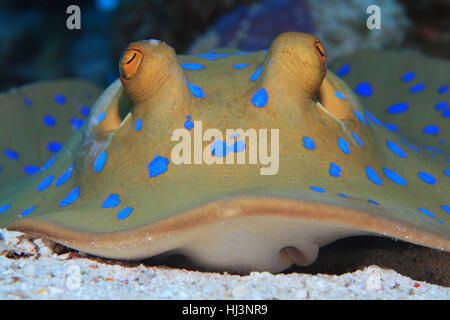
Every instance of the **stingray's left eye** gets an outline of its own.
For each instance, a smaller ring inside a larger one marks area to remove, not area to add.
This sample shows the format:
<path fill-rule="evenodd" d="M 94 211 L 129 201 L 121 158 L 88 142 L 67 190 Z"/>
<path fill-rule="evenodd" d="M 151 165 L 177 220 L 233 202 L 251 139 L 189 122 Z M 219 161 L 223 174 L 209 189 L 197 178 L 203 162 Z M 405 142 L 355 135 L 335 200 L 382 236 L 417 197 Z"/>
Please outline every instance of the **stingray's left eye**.
<path fill-rule="evenodd" d="M 139 51 L 135 49 L 127 49 L 123 54 L 120 61 L 120 73 L 121 77 L 126 78 L 124 79 L 130 80 L 136 73 L 139 67 L 140 63 L 142 59 L 142 53 Z"/>
<path fill-rule="evenodd" d="M 320 42 L 321 41 L 317 41 L 316 43 L 315 41 L 315 47 L 319 54 L 320 59 L 322 64 L 325 65 L 326 61 L 326 52 L 324 48 Z"/>

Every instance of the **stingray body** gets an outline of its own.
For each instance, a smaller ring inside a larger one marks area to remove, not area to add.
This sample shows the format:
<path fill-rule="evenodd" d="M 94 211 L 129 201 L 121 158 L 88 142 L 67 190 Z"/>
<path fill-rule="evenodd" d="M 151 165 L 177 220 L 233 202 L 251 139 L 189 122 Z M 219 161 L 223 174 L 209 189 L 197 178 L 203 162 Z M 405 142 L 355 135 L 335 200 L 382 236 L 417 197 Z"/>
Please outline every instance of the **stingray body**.
<path fill-rule="evenodd" d="M 308 265 L 316 259 L 320 247 L 340 238 L 356 235 L 379 235 L 392 237 L 449 252 L 449 161 L 446 149 L 429 151 L 422 144 L 434 149 L 448 132 L 447 120 L 438 113 L 426 116 L 426 123 L 439 126 L 440 130 L 431 137 L 421 138 L 422 132 L 400 130 L 421 126 L 425 119 L 413 114 L 404 121 L 397 119 L 399 130 L 394 132 L 383 125 L 392 114 L 383 112 L 387 103 L 416 102 L 415 108 L 420 109 L 449 97 L 445 86 L 449 70 L 449 62 L 414 56 L 406 71 L 402 55 L 386 57 L 395 61 L 380 79 L 364 72 L 365 59 L 356 60 L 352 71 L 338 71 L 338 77 L 326 69 L 326 52 L 316 37 L 300 33 L 285 33 L 276 38 L 268 51 L 251 53 L 225 49 L 196 56 L 176 56 L 172 48 L 159 41 L 153 40 L 131 43 L 120 60 L 120 78 L 108 87 L 97 100 L 87 120 L 54 157 L 36 174 L 15 184 L 3 179 L 0 202 L 0 226 L 45 237 L 70 247 L 104 257 L 123 259 L 140 259 L 164 253 L 181 253 L 209 269 L 239 271 L 259 270 L 280 271 L 293 264 Z M 427 83 L 427 89 L 410 92 L 411 85 L 400 81 L 411 66 L 416 68 L 416 79 Z M 357 85 L 358 73 L 368 85 L 360 85 L 355 94 L 340 78 L 346 76 Z M 439 63 L 431 75 L 419 68 L 425 63 L 431 66 Z M 399 83 L 388 87 L 382 85 L 386 80 Z"/>

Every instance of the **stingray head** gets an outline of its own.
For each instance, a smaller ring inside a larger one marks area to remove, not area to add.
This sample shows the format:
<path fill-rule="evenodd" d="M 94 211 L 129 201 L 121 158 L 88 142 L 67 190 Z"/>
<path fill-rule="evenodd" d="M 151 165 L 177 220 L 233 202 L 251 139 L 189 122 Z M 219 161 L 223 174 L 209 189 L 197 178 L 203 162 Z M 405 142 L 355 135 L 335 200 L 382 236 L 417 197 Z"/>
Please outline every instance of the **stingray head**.
<path fill-rule="evenodd" d="M 184 254 L 199 263 L 214 269 L 279 271 L 295 263 L 306 266 L 315 260 L 319 247 L 343 237 L 366 234 L 381 234 L 448 250 L 448 220 L 445 211 L 439 212 L 449 190 L 442 176 L 436 186 L 427 185 L 416 176 L 425 165 L 430 175 L 438 176 L 442 170 L 442 162 L 434 162 L 420 154 L 409 154 L 407 161 L 399 157 L 399 137 L 377 125 L 375 118 L 365 111 L 350 89 L 338 78 L 326 70 L 326 53 L 317 37 L 299 33 L 285 33 L 275 39 L 268 52 L 250 53 L 224 49 L 197 56 L 177 56 L 171 47 L 157 40 L 141 41 L 130 44 L 119 62 L 120 78 L 108 87 L 97 101 L 87 122 L 40 172 L 0 201 L 0 225 L 46 237 L 71 247 L 101 256 L 125 259 L 139 259 L 167 252 Z M 419 207 L 432 213 L 434 218 L 419 211 Z"/>

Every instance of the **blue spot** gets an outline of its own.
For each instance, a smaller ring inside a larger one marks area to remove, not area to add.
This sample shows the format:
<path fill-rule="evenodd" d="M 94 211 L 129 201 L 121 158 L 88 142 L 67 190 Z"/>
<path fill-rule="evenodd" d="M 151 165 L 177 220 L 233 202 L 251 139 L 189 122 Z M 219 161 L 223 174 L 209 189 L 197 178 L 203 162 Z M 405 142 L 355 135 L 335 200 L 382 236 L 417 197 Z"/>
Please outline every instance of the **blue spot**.
<path fill-rule="evenodd" d="M 51 185 L 54 178 L 54 175 L 49 175 L 39 184 L 36 190 L 39 192 L 41 192 L 45 190 Z"/>
<path fill-rule="evenodd" d="M 252 75 L 249 79 L 250 81 L 254 81 L 257 80 L 257 79 L 259 76 L 261 72 L 262 66 L 261 64 L 258 68 Z"/>
<path fill-rule="evenodd" d="M 135 129 L 138 133 L 142 128 L 142 118 L 141 120 L 140 118 L 136 120 L 135 127 Z"/>
<path fill-rule="evenodd" d="M 445 101 L 444 101 L 437 103 L 435 106 L 435 110 L 440 111 L 446 109 L 448 107 L 448 103 Z"/>
<path fill-rule="evenodd" d="M 117 194 L 110 194 L 105 200 L 102 205 L 102 208 L 111 208 L 115 207 L 120 204 L 121 200 L 119 199 L 119 195 Z"/>
<path fill-rule="evenodd" d="M 354 113 L 362 124 L 365 126 L 366 126 L 366 122 L 365 118 L 363 114 L 357 110 L 354 110 Z"/>
<path fill-rule="evenodd" d="M 71 118 L 70 121 L 70 123 L 74 130 L 77 131 L 83 126 L 84 122 L 84 120 L 77 118 Z"/>
<path fill-rule="evenodd" d="M 437 181 L 436 180 L 431 174 L 424 172 L 418 172 L 418 175 L 421 180 L 431 185 L 432 185 L 436 184 Z"/>
<path fill-rule="evenodd" d="M 450 169 L 445 169 L 444 172 L 447 176 L 450 176 Z"/>
<path fill-rule="evenodd" d="M 333 177 L 340 177 L 341 173 L 341 167 L 334 163 L 330 163 L 329 170 L 329 175 Z"/>
<path fill-rule="evenodd" d="M 47 162 L 41 169 L 41 171 L 44 171 L 48 169 L 55 161 L 57 157 L 55 156 L 53 157 L 49 160 Z"/>
<path fill-rule="evenodd" d="M 97 173 L 98 173 L 103 170 L 104 167 L 107 160 L 107 151 L 105 150 L 103 150 L 97 157 L 94 164 L 94 172 Z"/>
<path fill-rule="evenodd" d="M 379 206 L 380 204 L 377 202 L 373 200 L 368 200 L 369 203 Z"/>
<path fill-rule="evenodd" d="M 322 193 L 326 193 L 326 190 L 322 188 L 313 186 L 311 186 L 310 189 L 315 192 Z"/>
<path fill-rule="evenodd" d="M 349 197 L 348 196 L 342 193 L 338 193 L 338 196 L 345 198 Z"/>
<path fill-rule="evenodd" d="M 167 171 L 167 168 L 170 161 L 167 158 L 159 156 L 158 157 L 157 152 L 155 156 L 153 159 L 149 164 L 147 167 L 150 179 L 151 178 L 152 178 L 160 175 Z"/>
<path fill-rule="evenodd" d="M 68 180 L 71 176 L 73 171 L 74 165 L 73 163 L 72 166 L 65 171 L 67 172 L 64 173 L 59 177 L 55 183 L 55 186 L 58 187 L 62 185 L 66 182 L 68 181 Z"/>
<path fill-rule="evenodd" d="M 204 92 L 203 91 L 200 87 L 190 83 L 191 82 L 187 81 L 189 87 L 193 95 L 198 98 L 204 98 L 205 96 Z"/>
<path fill-rule="evenodd" d="M 32 175 L 40 171 L 40 167 L 36 166 L 28 165 L 24 167 L 24 172 L 28 175 Z"/>
<path fill-rule="evenodd" d="M 338 145 L 341 150 L 346 154 L 350 154 L 350 152 L 351 152 L 348 144 L 345 139 L 344 139 L 340 137 L 338 139 Z"/>
<path fill-rule="evenodd" d="M 189 131 L 193 129 L 194 125 L 194 124 L 191 120 L 191 116 L 189 115 L 187 115 L 187 119 L 184 123 L 184 127 L 188 130 L 189 130 Z"/>
<path fill-rule="evenodd" d="M 229 54 L 204 54 L 202 55 L 197 55 L 197 57 L 204 58 L 220 58 L 229 56 Z"/>
<path fill-rule="evenodd" d="M 439 144 L 445 144 L 446 141 L 444 139 L 440 139 L 439 142 Z"/>
<path fill-rule="evenodd" d="M 90 112 L 90 107 L 85 106 L 81 106 L 80 109 L 79 108 L 81 114 L 86 117 L 89 116 Z"/>
<path fill-rule="evenodd" d="M 383 184 L 383 183 L 376 173 L 370 166 L 366 166 L 366 174 L 368 178 L 372 183 L 382 186 Z"/>
<path fill-rule="evenodd" d="M 431 135 L 438 134 L 440 130 L 439 126 L 435 125 L 429 125 L 425 127 L 424 126 L 423 131 L 426 135 L 427 134 Z"/>
<path fill-rule="evenodd" d="M 8 210 L 9 208 L 10 210 L 11 205 L 9 204 L 7 204 L 1 207 L 0 208 L 0 214 Z"/>
<path fill-rule="evenodd" d="M 370 120 L 377 125 L 380 126 L 381 126 L 381 122 L 371 114 L 370 114 L 368 110 L 365 110 L 366 115 L 368 118 Z M 370 126 L 370 121 L 369 122 L 368 120 L 368 122 Z"/>
<path fill-rule="evenodd" d="M 79 197 L 80 190 L 78 186 L 75 186 L 73 190 L 62 200 L 59 206 L 60 207 L 65 207 L 75 202 Z"/>
<path fill-rule="evenodd" d="M 413 86 L 409 89 L 409 91 L 411 94 L 419 92 L 424 90 L 425 88 L 425 84 L 420 83 L 418 84 L 417 84 Z"/>
<path fill-rule="evenodd" d="M 268 101 L 268 95 L 267 91 L 263 88 L 260 88 L 253 96 L 251 100 L 252 104 L 256 107 L 262 108 L 260 107 L 265 107 Z"/>
<path fill-rule="evenodd" d="M 18 152 L 17 154 L 16 152 L 12 150 L 7 149 L 5 150 L 4 151 L 4 155 L 9 158 L 13 160 L 18 160 L 19 158 Z"/>
<path fill-rule="evenodd" d="M 37 208 L 34 206 L 31 207 L 23 211 L 22 212 L 20 215 L 21 217 L 25 217 L 26 216 L 35 210 Z"/>
<path fill-rule="evenodd" d="M 447 92 L 449 88 L 449 86 L 448 85 L 444 85 L 442 86 L 438 89 L 438 93 L 440 94 L 443 94 Z"/>
<path fill-rule="evenodd" d="M 335 96 L 340 99 L 345 100 L 346 100 L 346 98 L 344 94 L 343 93 L 339 91 L 335 91 Z"/>
<path fill-rule="evenodd" d="M 409 108 L 409 104 L 405 102 L 401 102 L 392 105 L 388 107 L 387 112 L 393 114 L 398 114 L 406 112 Z"/>
<path fill-rule="evenodd" d="M 404 139 L 400 139 L 403 144 L 404 144 L 414 151 L 418 153 L 422 152 L 416 147 L 405 140 Z"/>
<path fill-rule="evenodd" d="M 246 63 L 244 64 L 239 64 L 233 65 L 233 68 L 238 69 L 242 69 L 248 66 L 249 64 L 250 63 Z"/>
<path fill-rule="evenodd" d="M 47 146 L 48 151 L 51 152 L 55 153 L 59 152 L 62 148 L 62 144 L 58 142 L 56 142 L 52 141 L 54 142 L 49 142 Z"/>
<path fill-rule="evenodd" d="M 311 138 L 304 136 L 303 139 L 303 145 L 306 149 L 311 150 L 315 150 L 315 144 L 313 140 Z"/>
<path fill-rule="evenodd" d="M 409 73 L 405 73 L 402 78 L 402 82 L 406 83 L 412 81 L 415 77 L 415 72 L 407 72 Z"/>
<path fill-rule="evenodd" d="M 96 119 L 96 124 L 98 124 L 102 122 L 106 117 L 106 116 L 105 112 L 103 112 L 99 114 Z"/>
<path fill-rule="evenodd" d="M 442 205 L 441 208 L 449 214 L 450 214 L 450 206 L 446 205 Z M 1 207 L 0 209 L 0 214 L 1 212 Z"/>
<path fill-rule="evenodd" d="M 400 175 L 393 171 L 385 167 L 384 170 L 383 168 L 385 174 L 389 179 L 395 183 L 406 187 L 407 183 Z"/>
<path fill-rule="evenodd" d="M 117 219 L 119 220 L 123 220 L 129 217 L 133 211 L 133 208 L 131 207 L 127 207 L 119 212 L 116 216 Z"/>
<path fill-rule="evenodd" d="M 426 215 L 432 218 L 435 218 L 435 215 L 431 212 L 423 208 L 418 207 L 420 208 L 417 209 Z"/>
<path fill-rule="evenodd" d="M 386 146 L 398 156 L 402 158 L 406 158 L 407 156 L 407 155 L 398 145 L 393 142 L 389 140 L 386 141 Z"/>
<path fill-rule="evenodd" d="M 32 100 L 28 98 L 25 98 L 24 100 L 25 104 L 27 107 L 31 107 L 32 105 Z"/>
<path fill-rule="evenodd" d="M 337 72 L 337 76 L 341 78 L 346 75 L 350 72 L 351 68 L 350 64 L 346 64 L 342 65 L 340 69 Z"/>
<path fill-rule="evenodd" d="M 362 147 L 363 145 L 363 143 L 359 136 L 355 133 L 353 131 L 352 135 L 356 142 Z"/>
<path fill-rule="evenodd" d="M 356 86 L 355 91 L 358 95 L 360 95 L 364 97 L 370 97 L 373 95 L 373 91 L 370 83 L 368 82 L 362 82 Z"/>
<path fill-rule="evenodd" d="M 55 102 L 61 105 L 64 105 L 66 103 L 66 99 L 63 95 L 57 94 L 54 98 Z"/>
<path fill-rule="evenodd" d="M 429 146 L 423 146 L 423 148 L 429 151 L 441 154 L 445 154 L 446 153 L 442 150 Z"/>
<path fill-rule="evenodd" d="M 442 114 L 442 117 L 447 118 L 449 118 L 450 116 L 450 109 L 445 110 Z"/>
<path fill-rule="evenodd" d="M 56 125 L 56 121 L 54 117 L 50 115 L 45 115 L 43 118 L 43 120 L 44 124 L 50 127 L 54 127 Z"/>
<path fill-rule="evenodd" d="M 192 63 L 183 63 L 179 65 L 185 69 L 192 70 L 198 70 L 205 69 L 205 66 L 201 65 L 202 64 Z"/>
<path fill-rule="evenodd" d="M 393 132 L 397 132 L 399 129 L 399 127 L 395 125 L 387 123 L 383 123 L 383 126 L 389 130 Z"/>

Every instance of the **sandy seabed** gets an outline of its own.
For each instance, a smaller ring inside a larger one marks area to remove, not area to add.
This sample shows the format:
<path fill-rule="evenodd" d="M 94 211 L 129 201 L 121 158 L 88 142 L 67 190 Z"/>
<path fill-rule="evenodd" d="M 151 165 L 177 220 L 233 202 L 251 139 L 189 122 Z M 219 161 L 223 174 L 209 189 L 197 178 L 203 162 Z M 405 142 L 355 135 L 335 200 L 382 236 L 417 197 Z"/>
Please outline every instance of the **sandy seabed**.
<path fill-rule="evenodd" d="M 297 273 L 285 274 L 273 274 L 266 272 L 253 272 L 245 276 L 193 271 L 162 266 L 155 267 L 137 263 L 127 263 L 83 256 L 71 251 L 61 254 L 55 253 L 54 244 L 40 239 L 32 239 L 18 232 L 10 232 L 0 229 L 0 299 L 181 299 L 346 299 L 429 299 L 450 300 L 450 288 L 413 280 L 392 270 L 371 266 L 355 272 L 338 275 L 319 274 L 315 275 Z"/>

